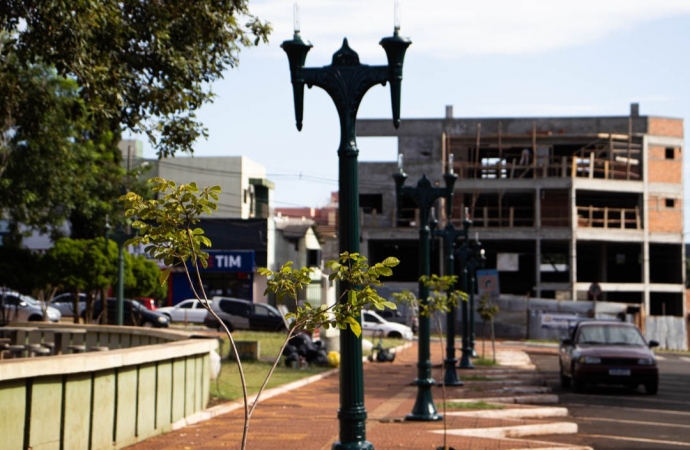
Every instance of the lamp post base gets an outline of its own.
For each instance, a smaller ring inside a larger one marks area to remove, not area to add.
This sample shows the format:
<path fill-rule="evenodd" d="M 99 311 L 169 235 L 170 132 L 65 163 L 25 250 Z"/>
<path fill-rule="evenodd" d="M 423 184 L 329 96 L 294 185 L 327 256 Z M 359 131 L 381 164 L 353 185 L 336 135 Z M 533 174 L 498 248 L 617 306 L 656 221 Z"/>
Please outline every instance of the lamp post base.
<path fill-rule="evenodd" d="M 414 406 L 412 412 L 405 417 L 405 421 L 438 421 L 442 420 L 443 416 L 438 414 L 431 393 L 431 387 L 436 384 L 435 380 L 431 377 L 426 379 L 416 379 L 414 383 L 418 386 L 417 398 Z"/>
<path fill-rule="evenodd" d="M 474 365 L 472 363 L 470 359 L 471 355 L 471 350 L 468 348 L 463 348 L 459 368 L 462 369 L 474 369 Z"/>
<path fill-rule="evenodd" d="M 458 361 L 455 357 L 450 359 L 445 359 L 444 362 L 445 371 L 444 374 L 444 379 L 442 385 L 449 386 L 464 386 L 464 383 L 460 381 L 457 375 L 456 369 L 456 365 Z"/>
<path fill-rule="evenodd" d="M 345 443 L 340 442 L 336 442 L 331 446 L 332 450 L 374 450 L 374 447 L 372 443 L 368 441 L 361 441 L 357 442 Z"/>

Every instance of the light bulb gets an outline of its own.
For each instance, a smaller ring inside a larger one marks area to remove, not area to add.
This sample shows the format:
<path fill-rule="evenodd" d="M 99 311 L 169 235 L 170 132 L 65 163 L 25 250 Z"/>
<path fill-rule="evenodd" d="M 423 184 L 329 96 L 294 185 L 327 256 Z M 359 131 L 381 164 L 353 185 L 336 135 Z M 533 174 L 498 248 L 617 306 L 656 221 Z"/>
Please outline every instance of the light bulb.
<path fill-rule="evenodd" d="M 294 33 L 299 34 L 301 30 L 300 17 L 300 10 L 299 3 L 295 1 L 293 9 L 293 23 Z"/>
<path fill-rule="evenodd" d="M 401 11 L 400 0 L 394 0 L 394 30 L 397 30 L 396 31 L 400 29 L 401 21 Z"/>
<path fill-rule="evenodd" d="M 448 156 L 448 173 L 452 174 L 453 172 L 454 154 L 452 153 L 451 152 Z"/>
<path fill-rule="evenodd" d="M 399 154 L 398 157 L 398 167 L 401 172 L 403 169 L 403 154 Z"/>

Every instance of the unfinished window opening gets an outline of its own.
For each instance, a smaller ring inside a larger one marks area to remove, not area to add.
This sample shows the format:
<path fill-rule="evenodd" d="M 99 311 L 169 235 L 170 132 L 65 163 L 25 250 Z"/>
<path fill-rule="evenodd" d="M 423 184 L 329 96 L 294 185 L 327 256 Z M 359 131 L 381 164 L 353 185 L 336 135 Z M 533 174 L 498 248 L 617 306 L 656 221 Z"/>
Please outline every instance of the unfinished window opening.
<path fill-rule="evenodd" d="M 321 256 L 321 250 L 317 249 L 307 249 L 307 266 L 310 267 L 318 267 L 320 266 Z"/>
<path fill-rule="evenodd" d="M 534 227 L 534 192 L 520 192 L 518 193 L 507 193 L 503 195 L 492 193 L 486 193 L 479 195 L 466 193 L 463 197 L 463 205 L 468 206 L 470 215 L 473 221 L 473 226 L 477 228 L 492 227 Z M 461 221 L 463 208 L 454 209 L 453 219 Z"/>
<path fill-rule="evenodd" d="M 570 281 L 570 262 L 569 243 L 562 241 L 542 241 L 540 260 L 540 265 L 539 269 L 542 283 L 566 283 Z"/>
<path fill-rule="evenodd" d="M 383 212 L 382 209 L 383 202 L 382 198 L 382 194 L 360 194 L 359 199 L 360 206 L 364 214 L 373 214 L 375 210 L 375 212 L 379 214 Z"/>
<path fill-rule="evenodd" d="M 675 199 L 671 198 L 666 198 L 665 201 L 665 207 L 668 208 L 674 208 L 675 206 Z"/>
<path fill-rule="evenodd" d="M 401 227 L 405 227 L 407 226 L 411 227 L 416 226 L 417 211 L 417 207 L 416 202 L 412 199 L 405 196 L 400 200 L 400 208 L 398 212 L 397 226 Z"/>
<path fill-rule="evenodd" d="M 639 206 L 640 198 L 640 194 L 618 193 L 608 193 L 605 197 L 595 191 L 577 191 L 576 205 L 578 218 L 578 227 L 610 228 L 611 229 L 642 229 L 641 212 Z M 658 202 L 654 207 L 659 208 Z"/>
<path fill-rule="evenodd" d="M 675 148 L 673 147 L 666 147 L 665 152 L 665 158 L 670 160 L 675 159 Z"/>

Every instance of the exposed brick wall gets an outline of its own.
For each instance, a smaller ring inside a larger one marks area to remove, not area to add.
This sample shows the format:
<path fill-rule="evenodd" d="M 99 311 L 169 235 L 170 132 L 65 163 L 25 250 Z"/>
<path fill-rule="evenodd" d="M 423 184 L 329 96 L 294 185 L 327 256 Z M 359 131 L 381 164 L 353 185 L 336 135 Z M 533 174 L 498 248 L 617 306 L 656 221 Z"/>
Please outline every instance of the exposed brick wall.
<path fill-rule="evenodd" d="M 666 159 L 666 151 L 667 147 L 661 146 L 654 146 L 650 145 L 648 148 L 648 177 L 650 182 L 675 183 L 681 183 L 682 177 L 682 155 L 679 147 L 672 147 L 674 152 L 674 159 Z"/>
<path fill-rule="evenodd" d="M 681 199 L 675 199 L 675 203 L 673 208 L 666 207 L 666 199 L 661 197 L 650 197 L 648 204 L 649 228 L 649 232 L 667 232 L 682 233 L 682 203 Z"/>
<path fill-rule="evenodd" d="M 648 133 L 652 135 L 675 137 L 683 137 L 683 119 L 656 118 L 650 117 L 648 125 Z"/>

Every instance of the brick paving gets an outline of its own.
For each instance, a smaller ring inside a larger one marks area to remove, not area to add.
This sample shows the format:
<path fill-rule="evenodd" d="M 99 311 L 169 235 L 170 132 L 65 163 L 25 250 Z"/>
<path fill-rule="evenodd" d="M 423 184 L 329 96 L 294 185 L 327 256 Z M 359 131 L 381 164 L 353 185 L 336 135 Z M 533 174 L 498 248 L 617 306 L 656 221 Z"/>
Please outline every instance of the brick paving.
<path fill-rule="evenodd" d="M 338 438 L 339 376 L 334 374 L 302 387 L 284 392 L 264 400 L 257 406 L 249 425 L 248 450 L 329 450 Z M 364 368 L 365 390 L 365 405 L 367 409 L 366 438 L 379 450 L 399 449 L 416 450 L 436 449 L 443 444 L 443 421 L 430 422 L 404 421 L 405 416 L 412 411 L 416 398 L 417 388 L 412 383 L 416 376 L 417 346 L 415 341 L 410 347 L 398 351 L 394 363 L 365 363 Z M 129 447 L 128 450 L 193 450 L 240 449 L 243 421 L 243 408 L 238 409 L 160 436 L 153 437 Z M 539 442 L 538 438 L 502 439 L 456 436 L 448 436 L 448 445 L 455 449 L 487 450 L 491 449 L 572 448 L 566 445 Z M 534 419 L 505 419 L 470 417 L 447 414 L 447 429 L 485 428 L 562 422 L 568 418 Z M 499 396 L 494 382 L 489 389 L 486 381 L 465 381 L 465 387 L 446 387 L 448 399 L 461 399 Z M 514 374 L 518 380 L 524 374 L 536 375 L 532 369 L 499 367 L 473 370 L 457 370 L 460 378 L 477 374 L 502 376 Z M 443 401 L 442 387 L 432 387 L 433 399 L 437 405 Z M 432 345 L 432 363 L 440 362 L 443 357 L 438 346 Z M 437 381 L 443 379 L 442 369 L 436 365 L 431 374 Z"/>

